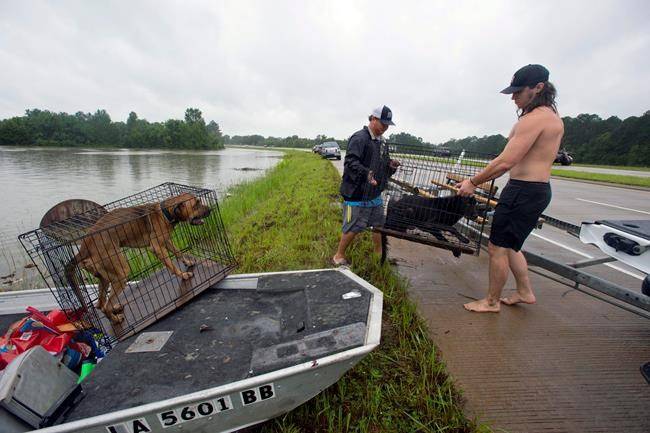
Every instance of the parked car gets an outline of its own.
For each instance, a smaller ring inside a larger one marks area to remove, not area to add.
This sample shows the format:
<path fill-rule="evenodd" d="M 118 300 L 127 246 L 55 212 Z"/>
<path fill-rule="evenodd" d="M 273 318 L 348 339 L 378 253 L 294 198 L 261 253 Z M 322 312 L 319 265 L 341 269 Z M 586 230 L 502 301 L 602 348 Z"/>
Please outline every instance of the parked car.
<path fill-rule="evenodd" d="M 560 149 L 558 152 L 555 160 L 554 163 L 559 163 L 564 166 L 570 166 L 573 161 L 573 157 L 564 149 Z"/>
<path fill-rule="evenodd" d="M 449 149 L 443 148 L 435 148 L 433 151 L 433 155 L 436 156 L 447 157 L 451 155 L 451 151 Z"/>
<path fill-rule="evenodd" d="M 339 160 L 341 159 L 341 153 L 340 148 L 337 142 L 334 141 L 330 142 L 321 143 L 319 152 L 323 158 L 329 158 L 333 157 Z"/>

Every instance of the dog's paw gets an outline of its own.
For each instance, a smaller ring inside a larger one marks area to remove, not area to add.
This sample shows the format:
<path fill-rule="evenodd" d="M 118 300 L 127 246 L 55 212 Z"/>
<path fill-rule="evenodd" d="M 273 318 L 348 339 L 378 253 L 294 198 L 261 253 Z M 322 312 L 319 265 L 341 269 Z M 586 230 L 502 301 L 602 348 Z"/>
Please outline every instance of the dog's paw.
<path fill-rule="evenodd" d="M 193 276 L 193 272 L 182 272 L 181 275 L 180 275 L 183 280 L 187 280 L 191 278 Z"/>
<path fill-rule="evenodd" d="M 182 261 L 183 262 L 185 266 L 189 268 L 194 266 L 195 265 L 195 261 L 191 259 L 187 258 L 183 258 Z"/>
<path fill-rule="evenodd" d="M 113 314 L 112 318 L 111 319 L 112 323 L 117 325 L 122 323 L 123 322 L 125 318 L 124 314 Z"/>
<path fill-rule="evenodd" d="M 112 311 L 115 313 L 122 313 L 124 309 L 124 307 L 122 305 L 118 304 L 112 306 Z"/>

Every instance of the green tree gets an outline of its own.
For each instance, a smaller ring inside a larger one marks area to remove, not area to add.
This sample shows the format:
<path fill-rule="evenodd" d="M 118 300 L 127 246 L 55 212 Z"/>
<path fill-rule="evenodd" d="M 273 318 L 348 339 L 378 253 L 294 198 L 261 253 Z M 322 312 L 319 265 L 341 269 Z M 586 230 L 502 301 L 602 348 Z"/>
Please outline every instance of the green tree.
<path fill-rule="evenodd" d="M 205 126 L 205 121 L 203 120 L 202 113 L 199 109 L 195 108 L 187 108 L 185 114 L 185 122 L 188 124 L 192 124 L 201 123 Z"/>
<path fill-rule="evenodd" d="M 408 145 L 421 145 L 425 144 L 425 143 L 421 137 L 417 137 L 409 133 L 405 132 L 395 134 L 391 134 L 388 139 L 389 142 L 391 142 Z M 427 145 L 431 143 L 426 143 Z"/>
<path fill-rule="evenodd" d="M 0 145 L 26 145 L 33 144 L 33 138 L 25 123 L 24 119 L 19 117 L 14 117 L 0 122 Z"/>
<path fill-rule="evenodd" d="M 211 140 L 211 147 L 217 147 L 215 148 L 223 147 L 224 137 L 220 129 L 219 124 L 212 120 L 207 126 L 207 130 Z"/>
<path fill-rule="evenodd" d="M 130 130 L 134 129 L 137 125 L 138 121 L 138 117 L 136 113 L 132 111 L 129 114 L 126 125 L 127 125 L 127 129 Z"/>

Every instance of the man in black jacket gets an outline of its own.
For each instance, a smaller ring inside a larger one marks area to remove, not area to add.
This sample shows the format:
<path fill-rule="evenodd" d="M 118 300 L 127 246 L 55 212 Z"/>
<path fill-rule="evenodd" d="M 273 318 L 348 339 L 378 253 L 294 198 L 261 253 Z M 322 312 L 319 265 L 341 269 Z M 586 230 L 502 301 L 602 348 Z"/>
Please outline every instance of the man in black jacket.
<path fill-rule="evenodd" d="M 388 179 L 399 167 L 400 163 L 389 158 L 387 147 L 382 135 L 392 123 L 392 111 L 386 106 L 381 106 L 372 111 L 369 117 L 369 124 L 352 135 L 349 140 L 344 163 L 344 171 L 340 188 L 340 192 L 344 200 L 342 234 L 337 251 L 332 259 L 333 265 L 348 265 L 345 255 L 347 248 L 358 233 L 370 227 L 378 227 L 383 225 L 384 219 L 381 192 L 385 189 Z M 381 255 L 381 237 L 379 233 L 373 233 L 374 252 Z"/>

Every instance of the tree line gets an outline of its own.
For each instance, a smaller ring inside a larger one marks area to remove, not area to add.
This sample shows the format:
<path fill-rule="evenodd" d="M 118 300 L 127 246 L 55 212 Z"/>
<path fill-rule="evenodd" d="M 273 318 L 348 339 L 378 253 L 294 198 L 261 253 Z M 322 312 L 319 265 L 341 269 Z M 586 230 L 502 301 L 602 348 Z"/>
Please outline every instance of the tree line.
<path fill-rule="evenodd" d="M 314 139 L 302 138 L 296 135 L 283 138 L 269 136 L 268 138 L 261 135 L 236 135 L 232 136 L 226 135 L 224 136 L 225 144 L 236 145 L 245 145 L 260 146 L 277 147 L 300 148 L 311 148 L 317 144 L 320 144 L 329 141 L 336 141 L 343 147 L 347 140 L 336 139 L 324 134 L 318 134 Z"/>
<path fill-rule="evenodd" d="M 563 117 L 565 132 L 561 146 L 571 154 L 577 163 L 615 165 L 650 166 L 650 110 L 640 116 L 633 116 L 622 120 L 615 116 L 604 119 L 594 114 L 581 114 L 575 117 Z M 451 139 L 442 143 L 431 143 L 407 132 L 389 134 L 388 142 L 429 147 L 434 151 L 448 150 L 454 152 L 464 150 L 493 156 L 499 154 L 505 146 L 507 138 L 500 134 L 482 136 L 484 137 L 471 136 L 459 139 Z M 231 137 L 225 135 L 225 144 L 241 144 L 267 146 L 308 148 L 326 141 L 337 141 L 344 150 L 348 139 L 336 139 L 319 134 L 315 139 L 301 138 L 295 135 L 287 138 L 264 137 L 260 135 L 235 136 Z"/>
<path fill-rule="evenodd" d="M 224 147 L 223 135 L 218 124 L 211 120 L 207 125 L 199 108 L 187 108 L 183 120 L 171 119 L 164 122 L 150 122 L 139 118 L 135 112 L 130 113 L 126 122 L 114 122 L 105 110 L 98 110 L 94 113 L 78 112 L 74 114 L 60 113 L 36 109 L 26 110 L 25 115 L 14 117 L 0 121 L 0 146 L 24 145 L 86 147 L 157 148 L 192 149 L 220 149 Z"/>
<path fill-rule="evenodd" d="M 561 146 L 569 152 L 574 158 L 574 162 L 589 164 L 620 165 L 650 167 L 650 111 L 646 111 L 642 116 L 632 116 L 622 120 L 615 116 L 604 119 L 594 114 L 581 114 L 575 117 L 563 117 L 565 130 Z M 507 141 L 506 137 L 499 134 L 480 137 L 473 136 L 460 139 L 452 139 L 438 145 L 454 151 L 463 149 L 476 152 L 495 155 L 502 151 Z"/>
<path fill-rule="evenodd" d="M 26 111 L 25 115 L 0 121 L 0 145 L 87 146 L 101 146 L 137 148 L 215 149 L 223 148 L 223 144 L 299 148 L 309 148 L 327 141 L 337 141 L 345 150 L 348 139 L 337 139 L 322 133 L 313 138 L 304 138 L 294 135 L 282 138 L 258 135 L 224 135 L 216 121 L 205 122 L 199 109 L 188 107 L 183 120 L 171 119 L 164 122 L 150 122 L 139 118 L 135 112 L 130 113 L 126 122 L 113 122 L 106 110 L 98 110 L 94 113 L 77 112 L 73 115 L 35 109 Z M 562 145 L 574 158 L 575 162 L 593 164 L 650 166 L 650 110 L 639 116 L 633 116 L 622 120 L 615 116 L 604 119 L 594 114 L 581 114 L 575 117 L 563 117 L 565 132 Z M 473 136 L 432 144 L 406 131 L 388 136 L 388 141 L 403 144 L 429 146 L 437 150 L 459 151 L 464 150 L 495 156 L 502 151 L 507 141 L 506 137 L 499 134 L 480 137 Z"/>

